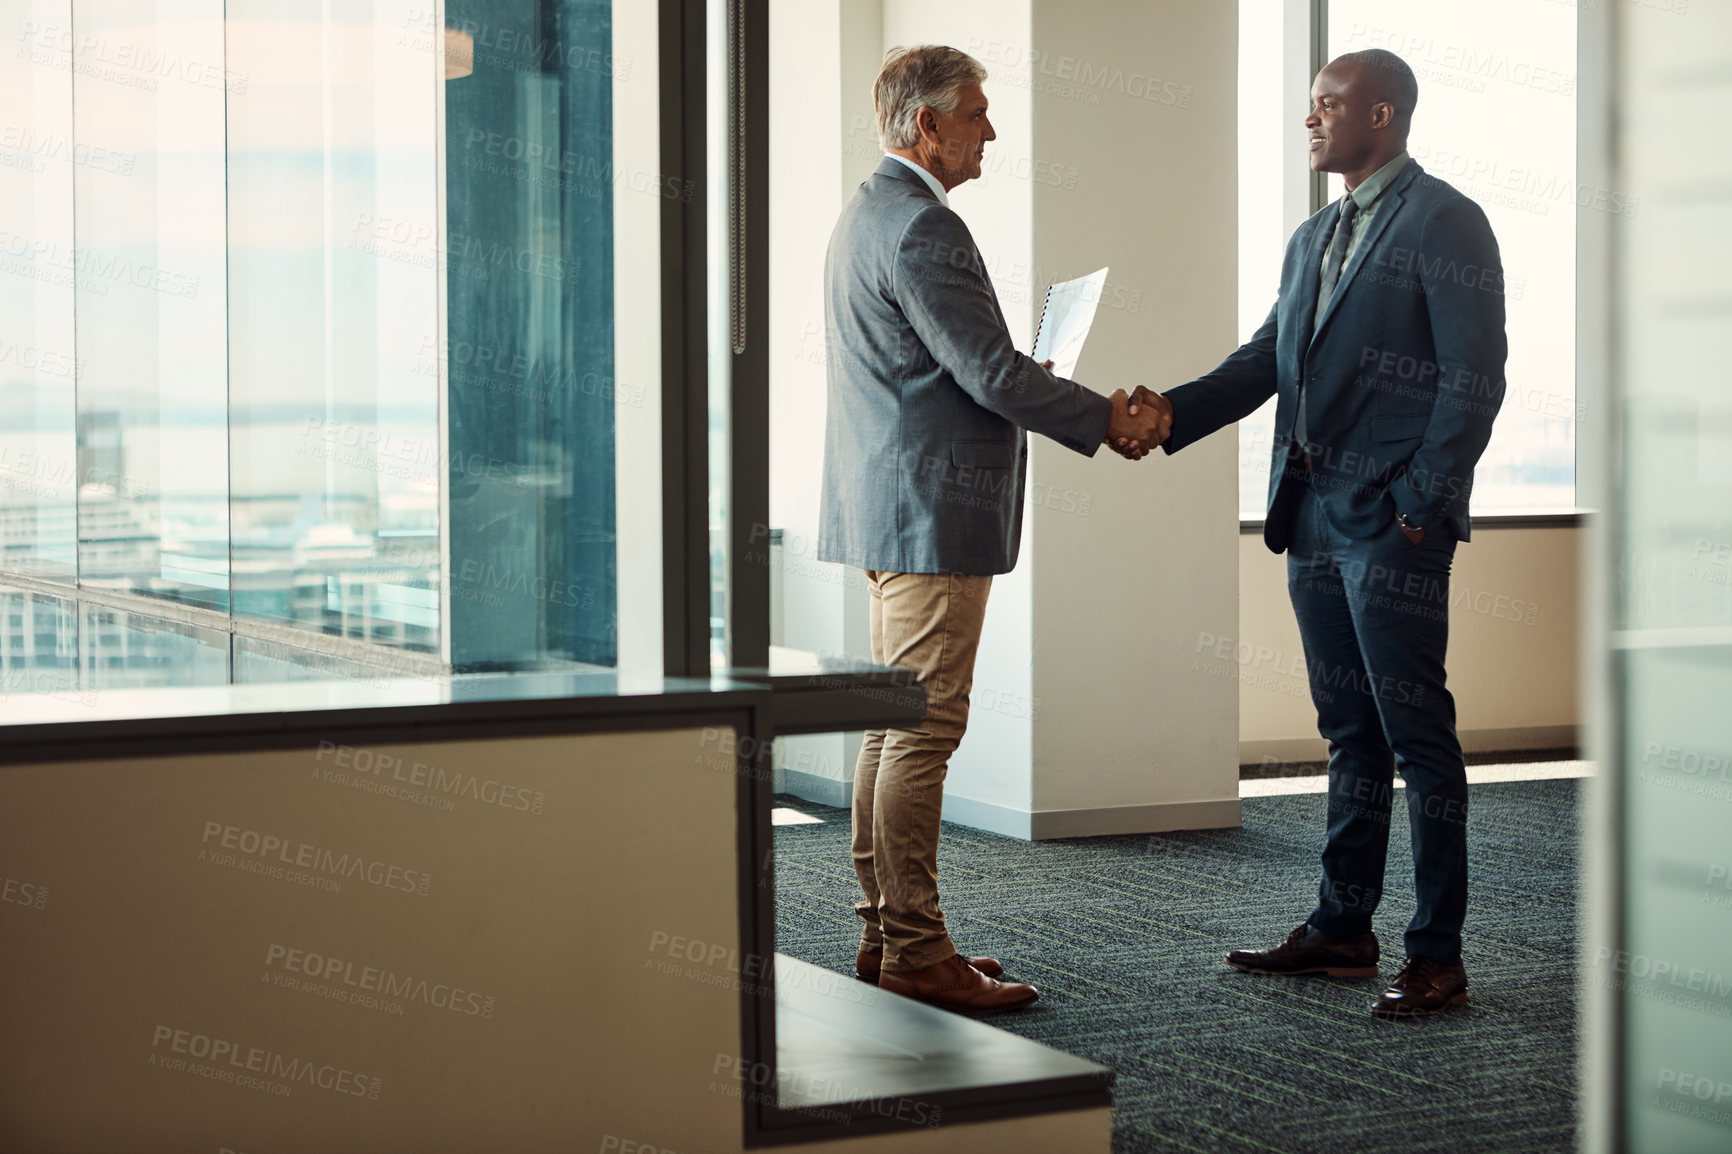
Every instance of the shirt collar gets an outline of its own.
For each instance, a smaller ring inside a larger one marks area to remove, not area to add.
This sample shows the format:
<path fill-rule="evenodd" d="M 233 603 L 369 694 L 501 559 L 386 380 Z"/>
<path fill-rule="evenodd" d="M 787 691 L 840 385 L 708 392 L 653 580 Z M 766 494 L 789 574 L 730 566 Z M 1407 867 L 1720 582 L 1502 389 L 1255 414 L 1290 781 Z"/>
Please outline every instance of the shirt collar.
<path fill-rule="evenodd" d="M 1410 159 L 1408 152 L 1404 150 L 1361 183 L 1351 194 L 1360 212 L 1370 208 L 1402 171 Z"/>
<path fill-rule="evenodd" d="M 904 165 L 920 176 L 930 190 L 934 193 L 940 204 L 948 208 L 949 204 L 948 197 L 941 183 L 927 169 L 912 161 L 895 153 L 885 152 L 887 157 Z"/>

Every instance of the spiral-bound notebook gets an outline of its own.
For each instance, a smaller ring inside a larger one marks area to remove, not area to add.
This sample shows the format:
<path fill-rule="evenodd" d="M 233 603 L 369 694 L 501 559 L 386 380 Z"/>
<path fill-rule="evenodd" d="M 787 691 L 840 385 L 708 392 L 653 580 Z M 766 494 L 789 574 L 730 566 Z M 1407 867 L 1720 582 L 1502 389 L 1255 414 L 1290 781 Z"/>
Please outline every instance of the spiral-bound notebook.
<path fill-rule="evenodd" d="M 1063 378 L 1073 375 L 1092 324 L 1108 271 L 1105 267 L 1087 276 L 1053 284 L 1048 289 L 1031 356 L 1036 362 L 1054 361 L 1053 373 Z"/>

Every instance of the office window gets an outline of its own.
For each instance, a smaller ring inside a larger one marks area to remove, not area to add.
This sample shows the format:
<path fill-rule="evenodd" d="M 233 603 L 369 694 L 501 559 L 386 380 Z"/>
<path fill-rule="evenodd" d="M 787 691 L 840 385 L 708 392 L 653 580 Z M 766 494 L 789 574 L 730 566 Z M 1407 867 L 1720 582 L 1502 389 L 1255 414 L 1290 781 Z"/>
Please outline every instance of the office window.
<path fill-rule="evenodd" d="M 1476 476 L 1471 508 L 1478 514 L 1566 511 L 1576 507 L 1575 457 L 1578 408 L 1575 380 L 1575 235 L 1578 210 L 1634 217 L 1639 202 L 1613 189 L 1586 187 L 1576 178 L 1576 13 L 1573 4 L 1511 5 L 1485 0 L 1438 5 L 1409 0 L 1329 0 L 1327 57 L 1370 48 L 1384 48 L 1406 59 L 1418 77 L 1420 95 L 1409 152 L 1431 174 L 1452 184 L 1484 208 L 1499 242 L 1505 273 L 1509 353 L 1506 397 Z M 1275 0 L 1241 0 L 1241 336 L 1248 337 L 1273 301 L 1282 248 L 1305 212 L 1282 211 L 1282 166 L 1301 145 L 1301 119 L 1289 92 L 1270 91 L 1282 72 L 1282 4 Z M 1241 423 L 1240 516 L 1260 520 L 1266 504 L 1273 402 Z M 1280 84 L 1309 87 L 1290 66 Z M 1338 199 L 1345 186 L 1332 175 L 1326 195 Z M 1269 235 L 1280 220 L 1279 242 Z"/>
<path fill-rule="evenodd" d="M 86 604 L 76 624 L 78 650 L 82 667 L 76 690 L 69 686 L 63 693 L 83 693 L 101 689 L 148 688 L 168 683 L 195 686 L 225 685 L 230 679 L 229 636 L 222 631 Z"/>
<path fill-rule="evenodd" d="M 660 662 L 659 524 L 657 416 L 661 206 L 692 201 L 692 185 L 658 175 L 657 13 L 652 7 L 617 18 L 610 0 L 352 1 L 322 6 L 286 0 L 33 0 L 7 9 L 4 29 L 20 49 L 0 63 L 0 480 L 0 575 L 64 585 L 113 636 L 187 659 L 187 676 L 205 684 L 214 652 L 235 678 L 364 670 L 370 653 L 409 652 L 456 670 L 616 664 L 623 631 L 636 663 Z M 168 632 L 149 624 L 148 598 L 179 603 Z M 165 670 L 174 662 L 120 655 L 120 668 Z M 628 269 L 614 260 L 616 234 L 631 242 Z M 614 323 L 620 296 L 633 308 L 628 325 Z M 91 677 L 115 656 L 107 651 L 84 665 Z M 195 648 L 160 643 L 170 635 L 201 638 Z M 620 613 L 622 564 L 632 589 Z M 621 546 L 621 505 L 634 526 Z"/>
<path fill-rule="evenodd" d="M 73 239 L 73 184 L 75 167 L 111 166 L 129 174 L 137 164 L 133 154 L 78 150 L 73 143 L 70 40 L 37 30 L 64 26 L 66 3 L 33 2 L 8 4 L 0 29 L 18 57 L 0 67 L 0 237 L 0 565 L 12 572 L 58 579 L 70 578 L 77 569 L 76 504 L 79 485 L 74 387 L 78 356 L 74 346 Z"/>
<path fill-rule="evenodd" d="M 1376 47 L 1397 53 L 1415 70 L 1420 92 L 1409 152 L 1431 174 L 1448 182 L 1484 208 L 1499 243 L 1505 274 L 1508 339 L 1507 390 L 1491 442 L 1476 471 L 1472 508 L 1480 514 L 1567 510 L 1576 507 L 1575 453 L 1578 412 L 1575 379 L 1575 218 L 1578 210 L 1634 214 L 1638 205 L 1612 190 L 1583 187 L 1576 177 L 1576 11 L 1573 5 L 1464 0 L 1449 5 L 1381 0 L 1330 0 L 1329 56 Z M 1331 196 L 1343 194 L 1339 178 L 1330 178 Z"/>
<path fill-rule="evenodd" d="M 730 650 L 727 626 L 729 618 L 730 569 L 729 530 L 731 514 L 731 366 L 736 337 L 733 312 L 729 307 L 711 307 L 708 318 L 708 363 L 710 375 L 708 426 L 709 459 L 707 529 L 709 564 L 709 651 L 712 668 L 727 666 Z M 733 207 L 729 199 L 730 70 L 728 56 L 728 33 L 731 5 L 721 0 L 706 0 L 706 193 L 708 260 L 708 296 L 713 303 L 730 301 Z"/>
<path fill-rule="evenodd" d="M 614 202 L 618 193 L 613 148 L 612 5 L 605 0 L 455 0 L 446 6 L 446 22 L 473 55 L 472 72 L 446 82 L 447 317 L 452 661 L 470 668 L 571 661 L 612 666 L 616 660 L 615 415 L 620 402 L 614 362 Z"/>
<path fill-rule="evenodd" d="M 1249 339 L 1266 318 L 1278 292 L 1283 254 L 1288 236 L 1305 215 L 1306 187 L 1290 188 L 1290 173 L 1296 166 L 1294 154 L 1300 147 L 1300 130 L 1288 111 L 1294 104 L 1285 88 L 1294 82 L 1285 67 L 1290 36 L 1308 42 L 1310 28 L 1284 26 L 1285 0 L 1240 0 L 1238 93 L 1239 301 L 1237 333 L 1241 343 Z M 1239 423 L 1239 513 L 1241 520 L 1261 520 L 1266 508 L 1275 403 L 1272 399 Z"/>
<path fill-rule="evenodd" d="M 0 607 L 4 607 L 7 627 L 0 631 L 0 693 L 66 693 L 78 684 L 79 653 L 77 603 L 49 595 L 0 590 Z"/>
<path fill-rule="evenodd" d="M 432 367 L 439 302 L 436 256 L 436 66 L 432 52 L 409 36 L 411 5 L 387 3 L 346 5 L 343 19 L 321 20 L 319 9 L 283 0 L 230 0 L 227 66 L 236 79 L 228 99 L 230 410 L 235 613 L 355 639 L 434 652 L 439 648 L 438 378 Z"/>
<path fill-rule="evenodd" d="M 74 5 L 73 24 L 38 31 L 41 42 L 71 39 L 74 149 L 131 159 L 128 165 L 74 164 L 75 245 L 71 263 L 76 299 L 79 577 L 82 584 L 167 598 L 225 611 L 229 608 L 228 483 L 225 299 L 223 20 L 221 0 L 127 0 Z"/>

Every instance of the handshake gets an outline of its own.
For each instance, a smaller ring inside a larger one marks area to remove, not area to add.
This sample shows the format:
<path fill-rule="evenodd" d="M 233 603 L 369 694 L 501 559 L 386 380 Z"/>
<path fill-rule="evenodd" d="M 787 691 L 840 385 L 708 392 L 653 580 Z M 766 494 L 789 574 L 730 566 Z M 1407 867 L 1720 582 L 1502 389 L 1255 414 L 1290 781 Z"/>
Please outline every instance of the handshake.
<path fill-rule="evenodd" d="M 1139 460 L 1165 441 L 1170 434 L 1173 418 L 1173 410 L 1170 402 L 1163 395 L 1139 385 L 1130 397 L 1121 389 L 1111 394 L 1112 414 L 1103 443 L 1128 460 Z"/>

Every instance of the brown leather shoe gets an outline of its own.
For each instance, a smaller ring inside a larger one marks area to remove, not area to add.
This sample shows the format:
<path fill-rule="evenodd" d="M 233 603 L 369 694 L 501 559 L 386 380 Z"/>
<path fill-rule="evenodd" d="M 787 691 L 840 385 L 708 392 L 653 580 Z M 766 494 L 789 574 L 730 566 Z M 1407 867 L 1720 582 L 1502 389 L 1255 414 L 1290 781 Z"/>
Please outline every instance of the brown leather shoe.
<path fill-rule="evenodd" d="M 1243 972 L 1286 976 L 1317 973 L 1340 977 L 1376 977 L 1379 947 L 1375 934 L 1370 932 L 1347 939 L 1333 939 L 1303 923 L 1292 931 L 1281 945 L 1266 951 L 1234 950 L 1226 957 L 1227 964 Z"/>
<path fill-rule="evenodd" d="M 883 954 L 881 950 L 870 951 L 862 949 L 857 956 L 856 975 L 858 980 L 876 984 L 882 968 Z M 998 960 L 990 957 L 969 957 L 964 958 L 970 965 L 988 978 L 996 978 L 1002 975 L 1004 969 Z"/>
<path fill-rule="evenodd" d="M 1391 985 L 1372 1005 L 1371 1012 L 1377 1016 L 1391 1018 L 1434 1015 L 1466 1001 L 1468 982 L 1462 964 L 1447 965 L 1423 955 L 1408 956 L 1402 969 Z"/>
<path fill-rule="evenodd" d="M 1003 982 L 987 977 L 972 967 L 958 954 L 944 961 L 915 971 L 881 971 L 878 981 L 880 989 L 948 1009 L 981 1012 L 1003 1010 L 1030 1004 L 1038 998 L 1038 992 L 1031 984 Z"/>

